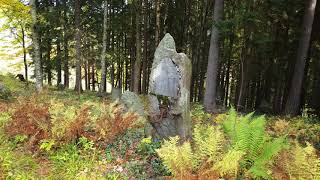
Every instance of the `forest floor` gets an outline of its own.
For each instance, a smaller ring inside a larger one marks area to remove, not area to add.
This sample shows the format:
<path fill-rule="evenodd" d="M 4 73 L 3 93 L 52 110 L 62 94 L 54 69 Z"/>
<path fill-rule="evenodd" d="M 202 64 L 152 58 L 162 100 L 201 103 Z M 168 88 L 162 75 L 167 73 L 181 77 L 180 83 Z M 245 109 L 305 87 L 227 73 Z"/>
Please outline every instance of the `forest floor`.
<path fill-rule="evenodd" d="M 121 104 L 113 102 L 109 98 L 101 99 L 93 92 L 83 92 L 80 96 L 69 90 L 60 91 L 53 87 L 46 87 L 41 94 L 35 94 L 32 83 L 27 89 L 24 83 L 17 80 L 11 76 L 0 76 L 0 81 L 8 91 L 2 92 L 0 103 L 0 179 L 164 179 L 172 176 L 169 170 L 160 159 L 156 150 L 161 147 L 161 142 L 155 142 L 149 137 L 145 137 L 144 126 L 146 120 L 133 113 L 122 114 Z M 320 140 L 320 126 L 318 118 L 307 116 L 290 119 L 283 117 L 268 116 L 266 132 L 271 136 L 285 134 L 289 138 L 298 142 L 303 146 L 311 142 L 319 158 Z M 201 106 L 194 104 L 192 114 L 194 124 L 205 122 L 210 124 L 223 122 L 226 114 L 212 116 L 203 112 Z M 285 179 L 289 177 L 288 173 L 274 170 L 272 175 L 277 179 Z"/>

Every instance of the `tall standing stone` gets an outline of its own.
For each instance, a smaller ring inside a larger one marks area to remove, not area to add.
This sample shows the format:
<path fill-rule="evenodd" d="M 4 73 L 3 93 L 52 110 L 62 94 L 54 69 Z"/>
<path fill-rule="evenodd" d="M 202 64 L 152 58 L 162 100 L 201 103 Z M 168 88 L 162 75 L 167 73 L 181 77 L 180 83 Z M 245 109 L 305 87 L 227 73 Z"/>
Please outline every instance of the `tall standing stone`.
<path fill-rule="evenodd" d="M 191 62 L 185 54 L 176 52 L 175 43 L 173 37 L 167 33 L 160 43 L 156 50 L 150 76 L 149 87 L 149 93 L 148 97 L 150 106 L 148 110 L 149 120 L 157 135 L 161 138 L 165 138 L 172 136 L 179 135 L 182 140 L 185 140 L 191 137 L 191 130 L 190 101 L 189 103 L 190 95 L 191 69 Z"/>

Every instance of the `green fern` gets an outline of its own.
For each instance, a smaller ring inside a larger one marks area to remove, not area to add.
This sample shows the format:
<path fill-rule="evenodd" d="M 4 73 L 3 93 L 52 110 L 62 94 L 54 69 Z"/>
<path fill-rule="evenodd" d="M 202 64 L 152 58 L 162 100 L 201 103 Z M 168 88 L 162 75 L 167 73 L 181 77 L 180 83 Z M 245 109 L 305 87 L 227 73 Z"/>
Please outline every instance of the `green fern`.
<path fill-rule="evenodd" d="M 221 177 L 226 175 L 234 177 L 237 173 L 239 168 L 239 162 L 242 157 L 244 153 L 241 151 L 233 149 L 224 154 L 224 150 L 228 148 L 227 145 L 226 140 L 223 133 L 219 127 L 204 125 L 200 125 L 195 126 L 193 134 L 194 146 L 192 151 L 190 143 L 186 142 L 182 145 L 178 145 L 179 138 L 177 137 L 170 138 L 169 140 L 165 140 L 161 148 L 157 150 L 158 154 L 163 161 L 163 163 L 170 171 L 176 177 L 182 177 L 186 178 L 194 172 L 208 173 L 214 171 L 220 173 Z"/>
<path fill-rule="evenodd" d="M 249 174 L 254 177 L 259 178 L 270 179 L 268 167 L 272 164 L 272 160 L 285 146 L 285 138 L 281 138 L 273 139 L 269 137 L 265 130 L 266 123 L 265 116 L 253 117 L 253 113 L 237 118 L 237 116 L 234 107 L 229 112 L 229 116 L 227 120 L 223 123 L 223 128 L 231 140 L 231 144 L 234 149 L 245 153 L 243 160 L 243 171 L 247 170 Z"/>
<path fill-rule="evenodd" d="M 270 164 L 271 166 L 273 162 L 273 158 L 285 147 L 285 138 L 281 137 L 279 138 L 272 140 L 274 141 L 265 142 L 262 149 L 261 150 L 260 154 L 254 159 L 254 162 L 248 172 L 254 177 L 263 177 L 264 179 L 268 179 L 272 178 L 270 176 L 271 172 L 268 168 Z"/>

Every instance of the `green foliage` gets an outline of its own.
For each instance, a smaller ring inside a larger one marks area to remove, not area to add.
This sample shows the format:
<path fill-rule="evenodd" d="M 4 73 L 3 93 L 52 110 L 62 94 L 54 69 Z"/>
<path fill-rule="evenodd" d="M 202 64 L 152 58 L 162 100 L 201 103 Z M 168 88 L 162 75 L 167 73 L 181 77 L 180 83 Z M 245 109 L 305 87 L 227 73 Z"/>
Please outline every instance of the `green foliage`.
<path fill-rule="evenodd" d="M 212 118 L 211 114 L 207 113 L 204 111 L 204 107 L 200 104 L 194 104 L 192 107 L 191 111 L 191 115 L 192 119 L 195 124 L 208 121 L 209 120 Z"/>
<path fill-rule="evenodd" d="M 0 82 L 2 82 L 3 83 L 5 88 L 7 89 L 5 90 L 11 93 L 9 94 L 15 93 L 19 93 L 24 95 L 26 94 L 30 95 L 30 91 L 29 89 L 27 90 L 24 88 L 26 87 L 24 82 L 22 82 L 15 78 L 13 74 L 10 74 L 6 75 L 0 75 Z"/>
<path fill-rule="evenodd" d="M 53 148 L 56 143 L 55 140 L 51 139 L 48 140 L 44 139 L 46 140 L 42 140 L 40 145 L 40 149 L 42 150 L 46 150 L 44 151 L 48 152 Z"/>
<path fill-rule="evenodd" d="M 23 154 L 22 152 L 16 151 L 15 150 L 13 145 L 9 142 L 0 134 L 0 179 L 34 179 L 36 176 L 36 170 L 38 166 L 37 164 L 31 156 Z"/>
<path fill-rule="evenodd" d="M 80 177 L 80 172 L 86 170 L 86 171 L 90 171 L 94 166 L 96 162 L 97 164 L 96 157 L 94 155 L 86 151 L 80 151 L 75 144 L 69 144 L 62 147 L 51 155 L 50 159 L 52 162 L 53 166 L 52 171 L 54 173 L 52 177 L 59 178 L 74 179 L 78 177 Z"/>
<path fill-rule="evenodd" d="M 11 114 L 8 112 L 4 112 L 0 113 L 0 128 L 2 128 L 7 122 L 11 120 Z"/>
<path fill-rule="evenodd" d="M 266 122 L 264 116 L 253 117 L 253 113 L 243 116 L 238 117 L 233 107 L 229 112 L 229 116 L 227 120 L 223 123 L 223 127 L 228 136 L 230 137 L 231 141 L 232 148 L 241 151 L 245 153 L 244 159 L 242 163 L 243 171 L 250 173 L 253 177 L 269 179 L 270 175 L 269 167 L 272 163 L 272 159 L 284 148 L 286 147 L 285 138 L 283 137 L 272 139 L 274 138 L 269 137 L 265 130 Z"/>
<path fill-rule="evenodd" d="M 95 150 L 94 146 L 94 142 L 89 140 L 85 137 L 80 137 L 79 140 L 78 145 L 80 145 L 83 149 L 84 151 Z"/>
<path fill-rule="evenodd" d="M 24 135 L 16 135 L 14 138 L 13 142 L 16 144 L 21 143 L 27 140 L 28 138 L 28 136 Z"/>
<path fill-rule="evenodd" d="M 12 94 L 10 90 L 5 87 L 1 87 L 3 88 L 0 88 L 0 100 L 10 100 L 12 98 Z"/>

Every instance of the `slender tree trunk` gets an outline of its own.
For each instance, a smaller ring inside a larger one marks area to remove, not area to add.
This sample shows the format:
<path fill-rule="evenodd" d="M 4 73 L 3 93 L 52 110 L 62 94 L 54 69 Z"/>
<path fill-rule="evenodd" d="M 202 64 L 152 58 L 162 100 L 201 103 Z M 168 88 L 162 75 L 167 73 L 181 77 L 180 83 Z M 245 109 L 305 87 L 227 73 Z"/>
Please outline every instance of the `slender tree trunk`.
<path fill-rule="evenodd" d="M 80 94 L 82 90 L 82 86 L 81 79 L 82 81 L 81 74 L 81 35 L 80 18 L 80 13 L 81 9 L 80 0 L 75 0 L 75 25 L 76 31 L 75 31 L 76 49 L 76 78 L 75 91 L 79 93 Z"/>
<path fill-rule="evenodd" d="M 87 60 L 84 60 L 84 74 L 85 86 L 85 90 L 88 90 L 88 74 L 87 69 L 88 65 Z"/>
<path fill-rule="evenodd" d="M 163 0 L 155 0 L 156 21 L 155 34 L 155 43 L 156 43 L 155 47 L 157 47 L 160 41 L 160 20 L 161 10 L 160 12 L 161 8 L 161 1 Z"/>
<path fill-rule="evenodd" d="M 64 56 L 64 88 L 68 89 L 69 87 L 69 69 L 68 60 L 69 56 L 68 55 L 68 46 L 67 25 L 67 13 L 66 15 L 67 9 L 66 1 L 62 1 L 64 2 L 64 14 L 63 33 L 63 40 Z"/>
<path fill-rule="evenodd" d="M 106 59 L 107 41 L 107 33 L 108 19 L 107 21 L 108 15 L 108 4 L 107 0 L 105 0 L 104 3 L 104 13 L 103 36 L 103 43 L 101 55 L 101 82 L 99 92 L 101 95 L 105 93 L 106 91 Z"/>
<path fill-rule="evenodd" d="M 147 85 L 148 69 L 147 70 L 148 64 L 148 30 L 148 0 L 144 0 L 144 49 L 143 51 L 144 55 L 143 70 L 143 76 L 142 87 L 142 91 L 145 95 L 147 92 Z"/>
<path fill-rule="evenodd" d="M 91 90 L 91 70 L 90 72 L 91 68 L 90 65 L 90 61 L 88 61 L 87 71 L 88 75 L 88 90 Z"/>
<path fill-rule="evenodd" d="M 26 58 L 27 52 L 26 53 L 25 40 L 25 31 L 23 27 L 21 28 L 22 34 L 22 40 L 23 56 L 24 67 L 25 73 L 25 78 L 28 86 L 28 66 Z"/>
<path fill-rule="evenodd" d="M 309 46 L 313 23 L 316 4 L 318 0 L 309 0 L 307 4 L 303 21 L 303 33 L 301 36 L 299 43 L 299 47 L 297 52 L 297 56 L 293 77 L 291 82 L 291 86 L 285 108 L 285 114 L 290 115 L 298 115 L 300 111 L 299 109 L 301 98 L 302 84 L 303 82 L 304 70 L 306 62 Z"/>
<path fill-rule="evenodd" d="M 216 97 L 217 75 L 218 71 L 219 51 L 219 31 L 215 24 L 214 26 L 213 24 L 211 35 L 210 48 L 209 53 L 207 70 L 206 87 L 204 99 L 204 106 L 206 111 L 209 112 L 215 112 L 217 111 L 216 102 Z M 215 23 L 219 22 L 222 18 L 223 14 L 223 9 L 224 1 L 222 0 L 215 0 L 214 13 L 214 19 L 213 19 Z"/>
<path fill-rule="evenodd" d="M 62 81 L 61 62 L 62 64 L 61 57 L 62 57 L 61 54 L 61 49 L 60 40 L 58 40 L 57 43 L 57 85 L 58 87 L 61 83 Z"/>
<path fill-rule="evenodd" d="M 40 51 L 40 42 L 38 32 L 38 24 L 37 13 L 37 9 L 36 4 L 37 0 L 30 0 L 31 11 L 32 21 L 32 43 L 34 51 L 33 59 L 35 66 L 36 87 L 37 92 L 41 92 L 42 90 L 43 83 L 42 78 L 41 68 Z"/>
<path fill-rule="evenodd" d="M 52 71 L 51 58 L 51 50 L 52 46 L 51 45 L 51 40 L 49 36 L 47 43 L 47 60 L 46 58 L 47 64 L 46 68 L 47 74 L 48 85 L 51 86 L 52 84 L 52 73 L 51 69 Z"/>
<path fill-rule="evenodd" d="M 136 93 L 140 93 L 141 86 L 140 82 L 141 76 L 141 56 L 142 58 L 141 51 L 141 40 L 140 25 L 140 21 L 141 15 L 140 17 L 141 5 L 141 0 L 135 0 L 135 8 L 136 12 L 135 23 L 136 43 L 136 57 L 134 65 L 133 89 L 134 92 Z"/>
<path fill-rule="evenodd" d="M 91 69 L 92 73 L 92 91 L 95 91 L 95 82 L 96 84 L 95 75 L 95 65 L 93 62 L 92 67 L 92 71 Z"/>

